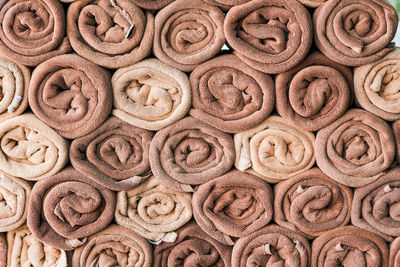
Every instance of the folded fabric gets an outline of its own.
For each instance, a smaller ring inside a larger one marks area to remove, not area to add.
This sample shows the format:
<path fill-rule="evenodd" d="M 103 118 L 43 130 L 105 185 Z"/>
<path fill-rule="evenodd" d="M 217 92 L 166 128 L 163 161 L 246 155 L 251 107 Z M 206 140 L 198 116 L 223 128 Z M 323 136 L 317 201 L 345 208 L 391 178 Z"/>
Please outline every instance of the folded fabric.
<path fill-rule="evenodd" d="M 153 266 L 162 267 L 189 266 L 201 266 L 230 267 L 231 255 L 231 247 L 225 245 L 215 240 L 200 229 L 201 228 L 193 221 L 180 228 L 177 232 L 178 236 L 175 242 L 171 243 L 163 243 L 155 247 L 154 254 L 154 262 Z"/>
<path fill-rule="evenodd" d="M 73 140 L 70 149 L 70 160 L 75 169 L 105 188 L 118 191 L 131 189 L 137 186 L 148 178 L 147 172 L 150 170 L 149 155 L 149 148 L 153 133 L 149 131 L 133 126 L 115 117 L 111 117 L 93 132 L 83 137 Z"/>
<path fill-rule="evenodd" d="M 156 57 L 171 66 L 186 72 L 191 71 L 200 64 L 213 57 L 218 53 L 224 44 L 225 40 L 223 31 L 224 15 L 220 9 L 201 0 L 178 0 L 173 2 L 158 12 L 155 18 L 155 32 L 153 52 Z"/>
<path fill-rule="evenodd" d="M 315 8 L 320 6 L 326 2 L 328 0 L 298 0 L 299 2 L 308 7 Z"/>
<path fill-rule="evenodd" d="M 71 43 L 72 48 L 81 56 L 94 63 L 109 68 L 118 68 L 128 66 L 136 63 L 151 54 L 154 32 L 154 18 L 151 12 L 144 12 L 130 0 L 85 0 L 83 1 L 77 1 L 69 6 L 67 16 L 67 34 Z"/>
<path fill-rule="evenodd" d="M 32 114 L 24 114 L 10 119 L 0 124 L 0 170 L 7 174 L 29 180 L 35 181 L 53 175 L 62 169 L 66 164 L 68 160 L 68 142 L 49 127 Z"/>
<path fill-rule="evenodd" d="M 400 120 L 396 120 L 392 125 L 392 129 L 394 134 L 396 146 L 396 157 L 397 163 L 400 163 Z"/>
<path fill-rule="evenodd" d="M 111 112 L 112 104 L 112 92 L 109 73 L 100 67 L 74 54 L 69 54 L 52 58 L 41 64 L 33 71 L 31 80 L 28 91 L 28 96 L 29 104 L 32 110 L 38 118 L 57 131 L 61 136 L 72 139 L 84 136 L 98 128 L 107 118 Z"/>
<path fill-rule="evenodd" d="M 68 250 L 72 250 L 80 246 L 86 242 L 87 236 L 98 232 L 105 228 L 112 220 L 114 215 L 116 200 L 115 193 L 102 187 L 70 167 L 49 178 L 40 181 L 35 184 L 32 190 L 31 198 L 28 205 L 28 211 L 27 224 L 34 236 L 44 243 L 60 249 Z"/>
<path fill-rule="evenodd" d="M 273 212 L 273 193 L 270 186 L 264 181 L 253 175 L 235 170 L 233 170 L 228 173 L 199 186 L 193 195 L 193 208 L 194 218 L 202 230 L 221 243 L 232 246 L 234 245 L 236 239 L 249 235 L 251 233 L 264 227 L 271 221 Z"/>
<path fill-rule="evenodd" d="M 75 250 L 72 259 L 72 267 L 93 266 L 116 266 L 127 267 L 133 266 L 148 267 L 152 266 L 152 249 L 150 244 L 142 237 L 133 231 L 123 227 L 115 225 L 110 225 L 107 228 L 96 234 L 89 236 L 87 243 L 83 246 Z"/>
<path fill-rule="evenodd" d="M 227 10 L 232 7 L 234 6 L 243 4 L 248 2 L 251 0 L 202 0 L 205 2 L 219 7 L 222 9 Z"/>
<path fill-rule="evenodd" d="M 0 58 L 1 91 L 0 94 L 0 123 L 6 120 L 19 115 L 27 108 L 28 104 L 28 87 L 30 79 L 30 70 L 25 66 L 4 58 Z"/>
<path fill-rule="evenodd" d="M 400 265 L 400 237 L 397 237 L 390 245 L 389 266 L 390 267 L 396 267 Z"/>
<path fill-rule="evenodd" d="M 68 267 L 66 251 L 52 247 L 49 245 L 41 242 L 34 237 L 27 226 L 22 226 L 22 227 L 7 233 L 8 254 L 7 258 L 8 266 L 12 267 L 25 266 L 35 266 Z"/>
<path fill-rule="evenodd" d="M 312 131 L 316 131 L 328 125 L 345 113 L 351 101 L 351 91 L 353 88 L 353 77 L 351 69 L 336 63 L 318 52 L 313 52 L 307 58 L 294 68 L 284 73 L 277 75 L 276 80 L 276 108 L 278 113 L 292 124 L 304 130 Z"/>
<path fill-rule="evenodd" d="M 315 43 L 320 51 L 329 58 L 341 64 L 351 66 L 357 66 L 370 63 L 379 60 L 393 48 L 391 42 L 396 32 L 398 24 L 398 17 L 395 9 L 390 5 L 388 1 L 376 0 L 331 0 L 320 6 L 314 13 L 313 19 Z"/>
<path fill-rule="evenodd" d="M 312 245 L 312 261 L 311 266 L 319 267 L 332 266 L 363 266 L 367 267 L 372 266 L 388 266 L 389 251 L 386 243 L 378 236 L 370 232 L 351 226 L 347 226 L 335 229 L 328 232 L 315 239 Z"/>
<path fill-rule="evenodd" d="M 352 191 L 347 187 L 342 185 L 331 179 L 324 174 L 317 168 L 313 168 L 303 173 L 277 184 L 274 189 L 275 200 L 274 201 L 274 221 L 278 224 L 294 231 L 301 232 L 311 238 L 318 236 L 329 230 L 347 225 L 350 220 L 352 200 Z"/>
<path fill-rule="evenodd" d="M 291 266 L 306 267 L 310 266 L 311 256 L 311 251 L 310 246 L 306 238 L 300 234 L 280 226 L 270 225 L 238 240 L 233 248 L 232 255 L 232 267 L 263 266 Z"/>
<path fill-rule="evenodd" d="M 153 10 L 158 10 L 166 6 L 176 0 L 130 0 L 138 6 L 144 9 Z"/>
<path fill-rule="evenodd" d="M 116 209 L 115 214 L 115 221 L 120 225 L 133 230 L 142 236 L 154 242 L 174 242 L 177 236 L 175 231 L 187 223 L 192 218 L 192 197 L 190 193 L 176 191 L 168 188 L 153 176 L 138 187 L 127 191 L 122 191 L 118 192 Z"/>
<path fill-rule="evenodd" d="M 290 69 L 302 61 L 306 56 L 312 44 L 312 24 L 310 15 L 306 8 L 296 0 L 254 0 L 242 5 L 236 6 L 230 9 L 225 18 L 224 27 L 225 36 L 229 44 L 234 50 L 237 56 L 247 64 L 263 72 L 270 73 L 280 73 Z"/>
<path fill-rule="evenodd" d="M 189 110 L 191 105 L 191 92 L 189 80 L 185 73 L 173 68 L 162 62 L 156 59 L 147 59 L 134 65 L 117 70 L 112 78 L 112 83 L 114 98 L 114 109 L 112 114 L 129 123 L 138 127 L 150 130 L 158 130 L 163 128 L 184 117 Z"/>
<path fill-rule="evenodd" d="M 341 117 L 330 125 L 320 130 L 317 134 L 315 146 L 317 165 L 326 175 L 342 184 L 353 187 L 361 187 L 374 181 L 384 174 L 386 169 L 390 167 L 395 157 L 395 147 L 393 135 L 391 129 L 387 123 L 376 116 L 366 111 L 359 109 L 351 109 Z"/>
<path fill-rule="evenodd" d="M 150 161 L 151 169 L 155 177 L 167 186 L 173 189 L 180 191 L 193 192 L 196 185 L 202 184 L 224 174 L 230 170 L 233 165 L 235 156 L 233 138 L 228 134 L 216 129 L 192 117 L 186 117 L 164 129 L 157 132 L 152 141 L 150 147 Z"/>
<path fill-rule="evenodd" d="M 400 98 L 398 94 L 400 86 L 400 47 L 397 47 L 382 59 L 373 63 L 361 66 L 354 69 L 354 87 L 356 99 L 359 105 L 366 110 L 382 118 L 382 119 L 392 121 L 400 119 Z"/>
<path fill-rule="evenodd" d="M 274 183 L 290 178 L 311 168 L 315 162 L 314 148 L 315 136 L 310 132 L 302 131 L 288 124 L 283 118 L 276 116 L 271 116 L 261 124 L 251 129 L 239 133 L 234 136 L 236 158 L 235 165 L 238 170 L 248 172 L 260 177 L 269 182 Z"/>
<path fill-rule="evenodd" d="M 273 110 L 275 99 L 275 90 L 273 81 L 269 76 L 254 69 L 248 66 L 234 55 L 223 55 L 208 61 L 199 66 L 191 73 L 190 78 L 192 89 L 192 107 L 190 115 L 211 125 L 223 131 L 233 133 L 239 132 L 253 127 L 259 124 L 266 119 Z"/>
<path fill-rule="evenodd" d="M 0 233 L 0 267 L 6 267 L 7 265 L 7 244 L 6 240 L 5 235 L 4 233 Z"/>
<path fill-rule="evenodd" d="M 0 53 L 1 54 L 16 62 L 31 66 L 35 66 L 46 60 L 58 55 L 62 55 L 71 51 L 71 47 L 68 40 L 65 36 L 65 16 L 62 4 L 55 0 L 9 0 L 0 2 Z"/>

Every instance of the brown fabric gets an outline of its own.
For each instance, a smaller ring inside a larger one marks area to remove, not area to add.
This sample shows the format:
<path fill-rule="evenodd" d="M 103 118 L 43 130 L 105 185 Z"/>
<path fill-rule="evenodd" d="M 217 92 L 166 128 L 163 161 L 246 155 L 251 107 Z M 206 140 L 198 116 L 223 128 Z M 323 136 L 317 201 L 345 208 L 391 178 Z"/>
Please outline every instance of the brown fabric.
<path fill-rule="evenodd" d="M 0 54 L 9 58 L 14 61 L 30 66 L 35 66 L 46 60 L 58 55 L 64 54 L 71 51 L 71 47 L 68 40 L 65 36 L 65 16 L 63 6 L 56 0 L 0 0 Z"/>
<path fill-rule="evenodd" d="M 388 266 L 389 251 L 386 243 L 376 235 L 370 232 L 351 226 L 346 226 L 328 232 L 315 239 L 312 245 L 312 261 L 311 266 L 320 267 L 349 266 L 381 267 Z"/>
<path fill-rule="evenodd" d="M 133 230 L 142 236 L 154 242 L 174 242 L 177 236 L 174 231 L 186 224 L 192 218 L 192 197 L 190 193 L 176 191 L 168 188 L 153 176 L 136 188 L 131 190 L 118 192 L 117 203 L 115 215 L 115 221 L 120 225 Z"/>
<path fill-rule="evenodd" d="M 323 4 L 328 0 L 298 0 L 299 2 L 308 7 L 315 8 L 322 5 Z"/>
<path fill-rule="evenodd" d="M 178 236 L 175 242 L 171 243 L 163 243 L 155 247 L 154 254 L 154 262 L 153 267 L 164 267 L 187 266 L 196 266 L 231 267 L 231 248 L 215 240 L 200 229 L 201 228 L 193 221 L 180 228 L 177 232 Z"/>
<path fill-rule="evenodd" d="M 28 211 L 27 224 L 35 237 L 47 244 L 65 250 L 71 250 L 85 243 L 87 236 L 98 232 L 106 227 L 112 220 L 114 215 L 116 200 L 115 193 L 98 185 L 91 180 L 70 167 L 47 179 L 38 182 L 34 185 L 28 207 Z"/>
<path fill-rule="evenodd" d="M 224 174 L 230 170 L 234 162 L 235 153 L 232 137 L 228 134 L 218 130 L 192 117 L 187 117 L 166 128 L 157 132 L 150 145 L 150 164 L 154 176 L 167 186 L 176 190 L 190 192 L 194 191 L 193 186 L 202 184 Z"/>
<path fill-rule="evenodd" d="M 36 181 L 50 176 L 61 170 L 66 164 L 68 160 L 68 142 L 60 136 L 52 129 L 42 122 L 32 114 L 24 114 L 8 120 L 0 124 L 0 170 L 5 173 L 10 175 L 19 177 L 28 180 Z"/>
<path fill-rule="evenodd" d="M 395 9 L 387 1 L 377 0 L 331 0 L 317 8 L 313 18 L 315 43 L 321 52 L 331 59 L 341 64 L 351 66 L 357 66 L 370 63 L 380 59 L 391 50 L 391 41 L 395 35 L 398 24 L 398 17 Z"/>
<path fill-rule="evenodd" d="M 193 196 L 193 213 L 197 223 L 205 232 L 218 241 L 227 245 L 233 246 L 236 240 L 264 227 L 271 221 L 273 212 L 273 193 L 270 186 L 264 181 L 253 175 L 235 170 L 233 170 L 228 173 L 199 186 Z"/>
<path fill-rule="evenodd" d="M 215 5 L 225 10 L 227 10 L 232 7 L 234 6 L 243 4 L 248 2 L 251 0 L 202 0 L 205 2 L 210 4 Z"/>
<path fill-rule="evenodd" d="M 101 66 L 109 68 L 118 68 L 128 66 L 136 63 L 150 55 L 152 47 L 154 32 L 154 18 L 151 12 L 144 12 L 130 0 L 82 0 L 74 3 L 68 8 L 67 19 L 67 33 L 73 48 L 79 55 Z"/>
<path fill-rule="evenodd" d="M 223 12 L 218 8 L 212 5 L 206 3 L 201 0 L 178 0 L 173 2 L 158 12 L 155 19 L 155 34 L 153 52 L 156 57 L 167 64 L 186 72 L 191 71 L 200 64 L 213 57 L 219 52 L 225 41 L 223 30 L 224 16 Z"/>
<path fill-rule="evenodd" d="M 276 80 L 276 108 L 278 113 L 292 124 L 304 130 L 312 131 L 316 131 L 328 125 L 345 113 L 350 103 L 351 99 L 350 89 L 353 90 L 353 79 L 352 70 L 334 62 L 318 52 L 313 52 L 307 58 L 294 68 L 284 73 L 277 75 Z"/>
<path fill-rule="evenodd" d="M 119 191 L 120 190 L 128 190 L 137 186 L 148 178 L 147 172 L 150 170 L 149 157 L 149 148 L 153 133 L 148 131 L 131 125 L 115 117 L 111 117 L 105 122 L 89 135 L 73 140 L 70 149 L 70 160 L 75 169 L 94 181 L 108 189 Z"/>
<path fill-rule="evenodd" d="M 193 108 L 190 112 L 190 115 L 211 125 L 225 132 L 234 133 L 242 131 L 253 127 L 259 124 L 266 119 L 273 110 L 275 93 L 273 80 L 269 76 L 254 69 L 248 66 L 234 55 L 223 55 L 208 61 L 199 66 L 191 73 L 190 78 L 192 89 L 192 104 Z"/>
<path fill-rule="evenodd" d="M 400 266 L 400 237 L 397 237 L 390 245 L 389 265 L 389 267 L 395 267 Z"/>
<path fill-rule="evenodd" d="M 112 104 L 112 92 L 109 73 L 105 70 L 94 64 L 74 54 L 69 54 L 52 58 L 41 64 L 34 70 L 29 88 L 28 97 L 30 107 L 37 117 L 58 132 L 61 136 L 72 139 L 86 135 L 93 131 L 105 121 L 111 112 Z"/>
<path fill-rule="evenodd" d="M 161 9 L 176 0 L 130 0 L 138 6 L 144 9 L 154 10 L 158 10 Z"/>
<path fill-rule="evenodd" d="M 366 111 L 359 109 L 351 109 L 340 118 L 328 126 L 320 130 L 317 134 L 315 146 L 317 164 L 322 171 L 331 178 L 345 185 L 353 187 L 361 187 L 374 181 L 384 174 L 386 169 L 390 167 L 395 157 L 395 147 L 393 135 L 391 129 L 387 123 L 376 116 Z"/>
<path fill-rule="evenodd" d="M 249 130 L 234 135 L 236 159 L 235 166 L 239 171 L 245 171 L 260 177 L 269 182 L 274 183 L 284 180 L 310 169 L 315 163 L 314 147 L 315 137 L 313 133 L 300 130 L 288 124 L 283 118 L 276 116 L 271 116 L 261 124 Z"/>
<path fill-rule="evenodd" d="M 0 233 L 0 267 L 6 267 L 7 261 L 7 244 L 6 240 L 5 235 L 4 233 Z"/>
<path fill-rule="evenodd" d="M 293 67 L 303 60 L 307 54 L 312 44 L 312 25 L 310 15 L 305 7 L 296 0 L 254 0 L 242 5 L 236 6 L 230 9 L 225 18 L 224 27 L 225 36 L 228 42 L 239 58 L 252 67 L 267 73 L 278 73 L 286 71 Z"/>
<path fill-rule="evenodd" d="M 258 231 L 240 239 L 237 242 L 233 248 L 232 255 L 232 267 L 263 266 L 289 266 L 306 267 L 310 266 L 311 254 L 310 246 L 306 238 L 300 234 L 279 226 L 274 225 L 270 225 Z"/>
<path fill-rule="evenodd" d="M 134 232 L 121 226 L 111 225 L 100 232 L 89 237 L 87 242 L 84 246 L 77 248 L 74 252 L 72 263 L 72 267 L 92 266 L 93 267 L 112 266 L 131 267 L 129 266 L 148 267 L 152 266 L 152 249 L 150 244 L 143 238 Z"/>
<path fill-rule="evenodd" d="M 320 235 L 329 230 L 339 227 L 347 225 L 350 220 L 352 200 L 352 191 L 347 187 L 340 184 L 326 176 L 318 168 L 314 168 L 292 178 L 277 184 L 274 189 L 275 200 L 274 201 L 274 221 L 280 225 L 295 231 L 304 233 L 307 236 L 312 238 Z"/>
<path fill-rule="evenodd" d="M 396 146 L 396 157 L 397 163 L 400 163 L 400 120 L 398 120 L 392 124 L 392 129 L 394 134 Z"/>
<path fill-rule="evenodd" d="M 150 130 L 158 130 L 163 128 L 184 117 L 189 110 L 191 105 L 191 92 L 189 79 L 185 73 L 173 68 L 157 59 L 151 58 L 142 61 L 134 65 L 117 70 L 112 78 L 112 83 L 114 98 L 114 109 L 112 114 L 129 123 L 138 127 Z"/>
<path fill-rule="evenodd" d="M 383 59 L 370 64 L 364 65 L 354 69 L 354 80 L 356 100 L 361 107 L 382 118 L 382 119 L 392 121 L 400 119 L 400 98 L 398 94 L 400 86 L 400 48 L 398 47 L 383 58 Z"/>

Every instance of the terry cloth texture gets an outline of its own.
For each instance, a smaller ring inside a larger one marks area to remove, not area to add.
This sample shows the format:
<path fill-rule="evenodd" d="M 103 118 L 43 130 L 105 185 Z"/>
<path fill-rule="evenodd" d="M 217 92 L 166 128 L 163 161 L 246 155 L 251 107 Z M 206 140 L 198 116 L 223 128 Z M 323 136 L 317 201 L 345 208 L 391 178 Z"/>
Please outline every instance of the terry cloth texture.
<path fill-rule="evenodd" d="M 0 267 L 6 267 L 7 265 L 7 242 L 4 233 L 0 233 Z"/>
<path fill-rule="evenodd" d="M 328 0 L 299 0 L 299 2 L 308 7 L 315 8 L 322 5 L 323 4 Z"/>
<path fill-rule="evenodd" d="M 176 0 L 130 0 L 138 6 L 144 9 L 153 10 L 157 10 L 161 9 Z"/>
<path fill-rule="evenodd" d="M 390 245 L 389 265 L 389 267 L 395 267 L 400 265 L 400 237 L 397 237 Z"/>
<path fill-rule="evenodd" d="M 203 1 L 212 5 L 218 6 L 219 7 L 224 10 L 228 10 L 230 8 L 234 6 L 243 4 L 248 2 L 251 0 L 203 0 Z"/>

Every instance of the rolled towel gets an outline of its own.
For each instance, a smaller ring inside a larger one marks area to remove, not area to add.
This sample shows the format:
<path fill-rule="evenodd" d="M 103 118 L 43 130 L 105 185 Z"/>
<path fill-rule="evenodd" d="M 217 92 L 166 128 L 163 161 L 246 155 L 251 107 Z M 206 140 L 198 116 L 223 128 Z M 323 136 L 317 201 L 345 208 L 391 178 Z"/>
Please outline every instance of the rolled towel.
<path fill-rule="evenodd" d="M 191 92 L 189 80 L 185 73 L 173 68 L 162 62 L 156 59 L 147 59 L 143 61 L 131 66 L 117 70 L 112 78 L 112 83 L 114 98 L 114 109 L 112 114 L 129 123 L 138 127 L 150 130 L 159 130 L 184 117 L 189 110 L 191 105 Z"/>
<path fill-rule="evenodd" d="M 313 52 L 302 62 L 292 69 L 276 76 L 276 108 L 278 113 L 292 124 L 304 130 L 312 131 L 316 131 L 330 124 L 346 112 L 351 100 L 351 91 L 353 88 L 353 77 L 351 69 L 334 62 L 318 52 Z"/>
<path fill-rule="evenodd" d="M 72 139 L 84 136 L 98 128 L 107 118 L 111 112 L 112 104 L 112 92 L 109 73 L 105 70 L 94 64 L 74 54 L 69 54 L 52 58 L 36 67 L 33 73 L 29 88 L 28 96 L 29 104 L 32 110 L 38 118 L 57 131 L 61 136 Z"/>
<path fill-rule="evenodd" d="M 25 66 L 4 58 L 0 58 L 1 91 L 0 94 L 0 123 L 6 120 L 19 115 L 27 108 L 28 104 L 28 87 L 30 79 L 30 70 Z"/>
<path fill-rule="evenodd" d="M 144 12 L 130 0 L 85 0 L 83 1 L 77 1 L 69 6 L 67 16 L 67 33 L 72 47 L 79 55 L 96 64 L 109 68 L 118 68 L 127 66 L 134 64 L 147 57 L 151 53 L 154 33 L 154 18 L 151 12 Z"/>
<path fill-rule="evenodd" d="M 390 267 L 396 267 L 400 265 L 400 237 L 397 237 L 390 245 L 389 266 Z"/>
<path fill-rule="evenodd" d="M 86 242 L 88 236 L 98 232 L 105 228 L 112 220 L 114 215 L 116 200 L 115 193 L 102 187 L 70 167 L 49 178 L 40 181 L 35 184 L 32 190 L 31 198 L 28 205 L 28 211 L 27 224 L 34 236 L 44 243 L 60 249 L 68 250 L 72 250 L 80 246 Z"/>
<path fill-rule="evenodd" d="M 0 233 L 0 267 L 6 267 L 7 265 L 7 244 L 6 240 L 5 235 L 4 233 Z"/>
<path fill-rule="evenodd" d="M 53 57 L 67 53 L 71 51 L 71 47 L 68 40 L 65 36 L 65 16 L 63 6 L 56 0 L 11 0 L 7 1 L 3 0 L 0 4 L 0 54 L 9 58 L 14 61 L 30 66 L 35 66 Z"/>
<path fill-rule="evenodd" d="M 157 132 L 150 145 L 150 164 L 154 176 L 167 186 L 173 189 L 180 191 L 193 192 L 196 185 L 202 184 L 224 174 L 230 170 L 233 165 L 235 156 L 233 138 L 228 134 L 216 129 L 192 117 L 187 117 L 166 128 Z"/>
<path fill-rule="evenodd" d="M 108 189 L 117 191 L 122 190 L 128 190 L 137 186 L 148 178 L 147 172 L 150 170 L 149 155 L 149 148 L 153 133 L 149 131 L 133 126 L 115 117 L 111 117 L 91 134 L 90 134 L 72 141 L 70 149 L 70 160 L 75 169 L 94 181 Z"/>
<path fill-rule="evenodd" d="M 395 147 L 393 135 L 391 129 L 387 123 L 376 116 L 366 111 L 359 109 L 351 109 L 341 117 L 330 125 L 320 130 L 317 134 L 315 146 L 317 165 L 326 175 L 342 184 L 353 187 L 361 187 L 374 181 L 384 174 L 386 169 L 390 167 L 395 157 Z"/>
<path fill-rule="evenodd" d="M 373 63 L 365 65 L 355 68 L 354 73 L 355 96 L 358 103 L 361 107 L 385 120 L 393 121 L 400 119 L 400 98 L 398 94 L 400 86 L 400 47 L 397 47 L 382 59 Z"/>
<path fill-rule="evenodd" d="M 274 191 L 275 198 L 274 205 L 274 221 L 278 224 L 294 231 L 301 232 L 310 238 L 318 236 L 329 230 L 347 225 L 350 220 L 352 200 L 352 191 L 347 187 L 342 185 L 331 179 L 324 174 L 317 168 L 313 168 L 306 172 L 279 183 L 275 186 Z"/>
<path fill-rule="evenodd" d="M 315 8 L 320 6 L 326 2 L 328 0 L 298 0 L 299 2 L 308 7 Z"/>
<path fill-rule="evenodd" d="M 221 243 L 232 246 L 235 244 L 236 239 L 246 236 L 264 227 L 271 221 L 273 212 L 273 193 L 270 186 L 265 182 L 257 177 L 250 174 L 241 172 L 236 170 L 233 170 L 228 173 L 199 186 L 193 196 L 193 208 L 194 218 L 202 230 Z"/>
<path fill-rule="evenodd" d="M 126 191 L 122 191 L 118 192 L 116 209 L 115 214 L 115 221 L 120 225 L 133 230 L 142 236 L 156 243 L 163 241 L 166 242 L 175 242 L 177 235 L 175 231 L 187 223 L 192 218 L 192 197 L 190 193 L 176 191 L 168 188 L 153 176 L 136 188 Z"/>
<path fill-rule="evenodd" d="M 161 9 L 176 0 L 130 0 L 138 6 L 144 9 L 153 10 L 157 10 Z"/>
<path fill-rule="evenodd" d="M 202 0 L 205 2 L 219 7 L 222 9 L 227 10 L 234 6 L 243 4 L 248 2 L 251 0 Z"/>
<path fill-rule="evenodd" d="M 153 52 L 156 57 L 171 66 L 186 72 L 191 71 L 200 64 L 213 57 L 218 53 L 224 44 L 225 40 L 223 31 L 224 15 L 220 9 L 201 0 L 178 0 L 173 2 L 158 12 L 155 18 L 155 34 Z"/>
<path fill-rule="evenodd" d="M 312 261 L 311 266 L 320 267 L 343 266 L 363 266 L 367 267 L 372 266 L 388 266 L 389 252 L 387 244 L 378 236 L 370 232 L 351 226 L 347 226 L 335 229 L 328 232 L 315 239 L 312 245 Z"/>
<path fill-rule="evenodd" d="M 260 72 L 248 66 L 234 55 L 223 55 L 208 61 L 199 66 L 191 73 L 190 78 L 192 89 L 192 102 L 193 108 L 190 112 L 190 115 L 211 125 L 223 131 L 231 133 L 236 133 L 256 126 L 266 119 L 272 111 L 274 106 L 275 87 L 273 81 L 270 76 Z"/>
<path fill-rule="evenodd" d="M 36 181 L 55 174 L 65 166 L 68 160 L 68 142 L 35 116 L 32 114 L 24 114 L 10 119 L 0 124 L 0 170 L 7 174 L 29 180 Z"/>
<path fill-rule="evenodd" d="M 66 251 L 52 247 L 49 245 L 41 242 L 36 238 L 32 234 L 27 226 L 23 226 L 20 228 L 7 233 L 8 254 L 7 261 L 9 267 L 28 266 L 35 266 L 68 267 Z"/>
<path fill-rule="evenodd" d="M 311 168 L 315 162 L 314 147 L 315 137 L 313 133 L 300 130 L 288 124 L 283 118 L 276 116 L 271 116 L 261 124 L 253 128 L 237 134 L 234 137 L 236 158 L 235 165 L 238 170 L 248 172 L 260 177 L 269 182 L 274 183 L 287 179 L 303 172 Z"/>
<path fill-rule="evenodd" d="M 174 243 L 163 243 L 155 247 L 154 254 L 154 267 L 168 267 L 183 266 L 183 261 L 185 266 L 201 266 L 230 267 L 231 255 L 231 247 L 225 245 L 215 240 L 204 232 L 203 233 L 202 229 L 193 221 L 180 228 L 177 232 L 178 236 Z"/>
<path fill-rule="evenodd" d="M 396 32 L 398 24 L 398 17 L 395 9 L 386 0 L 330 0 L 316 9 L 313 17 L 315 42 L 320 51 L 329 58 L 341 64 L 351 66 L 357 66 L 374 62 L 380 59 L 393 48 L 391 42 Z"/>
<path fill-rule="evenodd" d="M 252 67 L 267 73 L 280 73 L 290 69 L 302 61 L 306 56 L 312 44 L 312 24 L 310 15 L 306 8 L 296 0 L 256 0 L 231 8 L 227 14 L 224 24 L 224 30 L 226 39 L 239 58 Z"/>
<path fill-rule="evenodd" d="M 311 256 L 311 250 L 308 241 L 305 237 L 298 233 L 276 225 L 270 225 L 238 240 L 233 248 L 232 255 L 232 267 L 263 266 L 291 266 L 306 267 L 310 266 Z"/>
<path fill-rule="evenodd" d="M 148 267 L 152 266 L 152 260 L 153 258 L 151 245 L 142 237 L 133 231 L 121 226 L 111 225 L 110 226 L 98 233 L 90 236 L 88 238 L 87 244 L 75 250 L 72 259 L 72 267 L 93 266 L 119 266 L 124 267 L 133 266 Z"/>

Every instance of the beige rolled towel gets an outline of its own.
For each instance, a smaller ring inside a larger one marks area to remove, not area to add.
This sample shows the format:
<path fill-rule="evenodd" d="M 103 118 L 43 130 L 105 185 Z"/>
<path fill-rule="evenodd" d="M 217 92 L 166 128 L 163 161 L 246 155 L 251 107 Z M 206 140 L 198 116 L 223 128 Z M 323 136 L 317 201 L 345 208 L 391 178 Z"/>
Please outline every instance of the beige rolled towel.
<path fill-rule="evenodd" d="M 282 118 L 277 116 L 271 116 L 260 125 L 246 131 L 235 134 L 234 139 L 236 156 L 235 165 L 237 169 L 251 173 L 264 179 L 269 182 L 274 183 L 284 180 L 303 172 L 311 168 L 315 162 L 314 147 L 315 137 L 313 133 L 300 130 L 292 126 Z"/>
<path fill-rule="evenodd" d="M 68 142 L 60 136 L 52 129 L 41 121 L 33 114 L 24 114 L 8 120 L 0 124 L 0 170 L 7 174 L 29 180 L 36 181 L 54 174 L 61 170 L 66 164 L 68 160 Z"/>
<path fill-rule="evenodd" d="M 7 261 L 7 245 L 6 238 L 4 233 L 0 233 L 0 267 L 6 267 Z"/>
<path fill-rule="evenodd" d="M 328 0 L 298 0 L 299 2 L 308 7 L 315 8 L 316 8 L 325 3 Z"/>
<path fill-rule="evenodd" d="M 389 267 L 396 267 L 400 266 L 400 237 L 397 237 L 390 245 L 389 265 Z"/>
<path fill-rule="evenodd" d="M 117 70 L 112 78 L 112 84 L 114 96 L 114 109 L 112 114 L 129 123 L 138 127 L 150 130 L 159 130 L 184 117 L 189 110 L 191 105 L 191 89 L 189 80 L 185 73 L 173 68 L 162 62 L 156 59 L 147 59 L 134 65 Z"/>
<path fill-rule="evenodd" d="M 190 193 L 176 191 L 165 186 L 153 176 L 136 188 L 128 191 L 122 191 L 118 192 L 115 216 L 115 221 L 120 225 L 133 230 L 142 236 L 154 242 L 158 243 L 162 241 L 167 242 L 174 242 L 177 236 L 174 231 L 186 224 L 192 218 L 192 207 L 191 203 L 192 197 Z"/>

